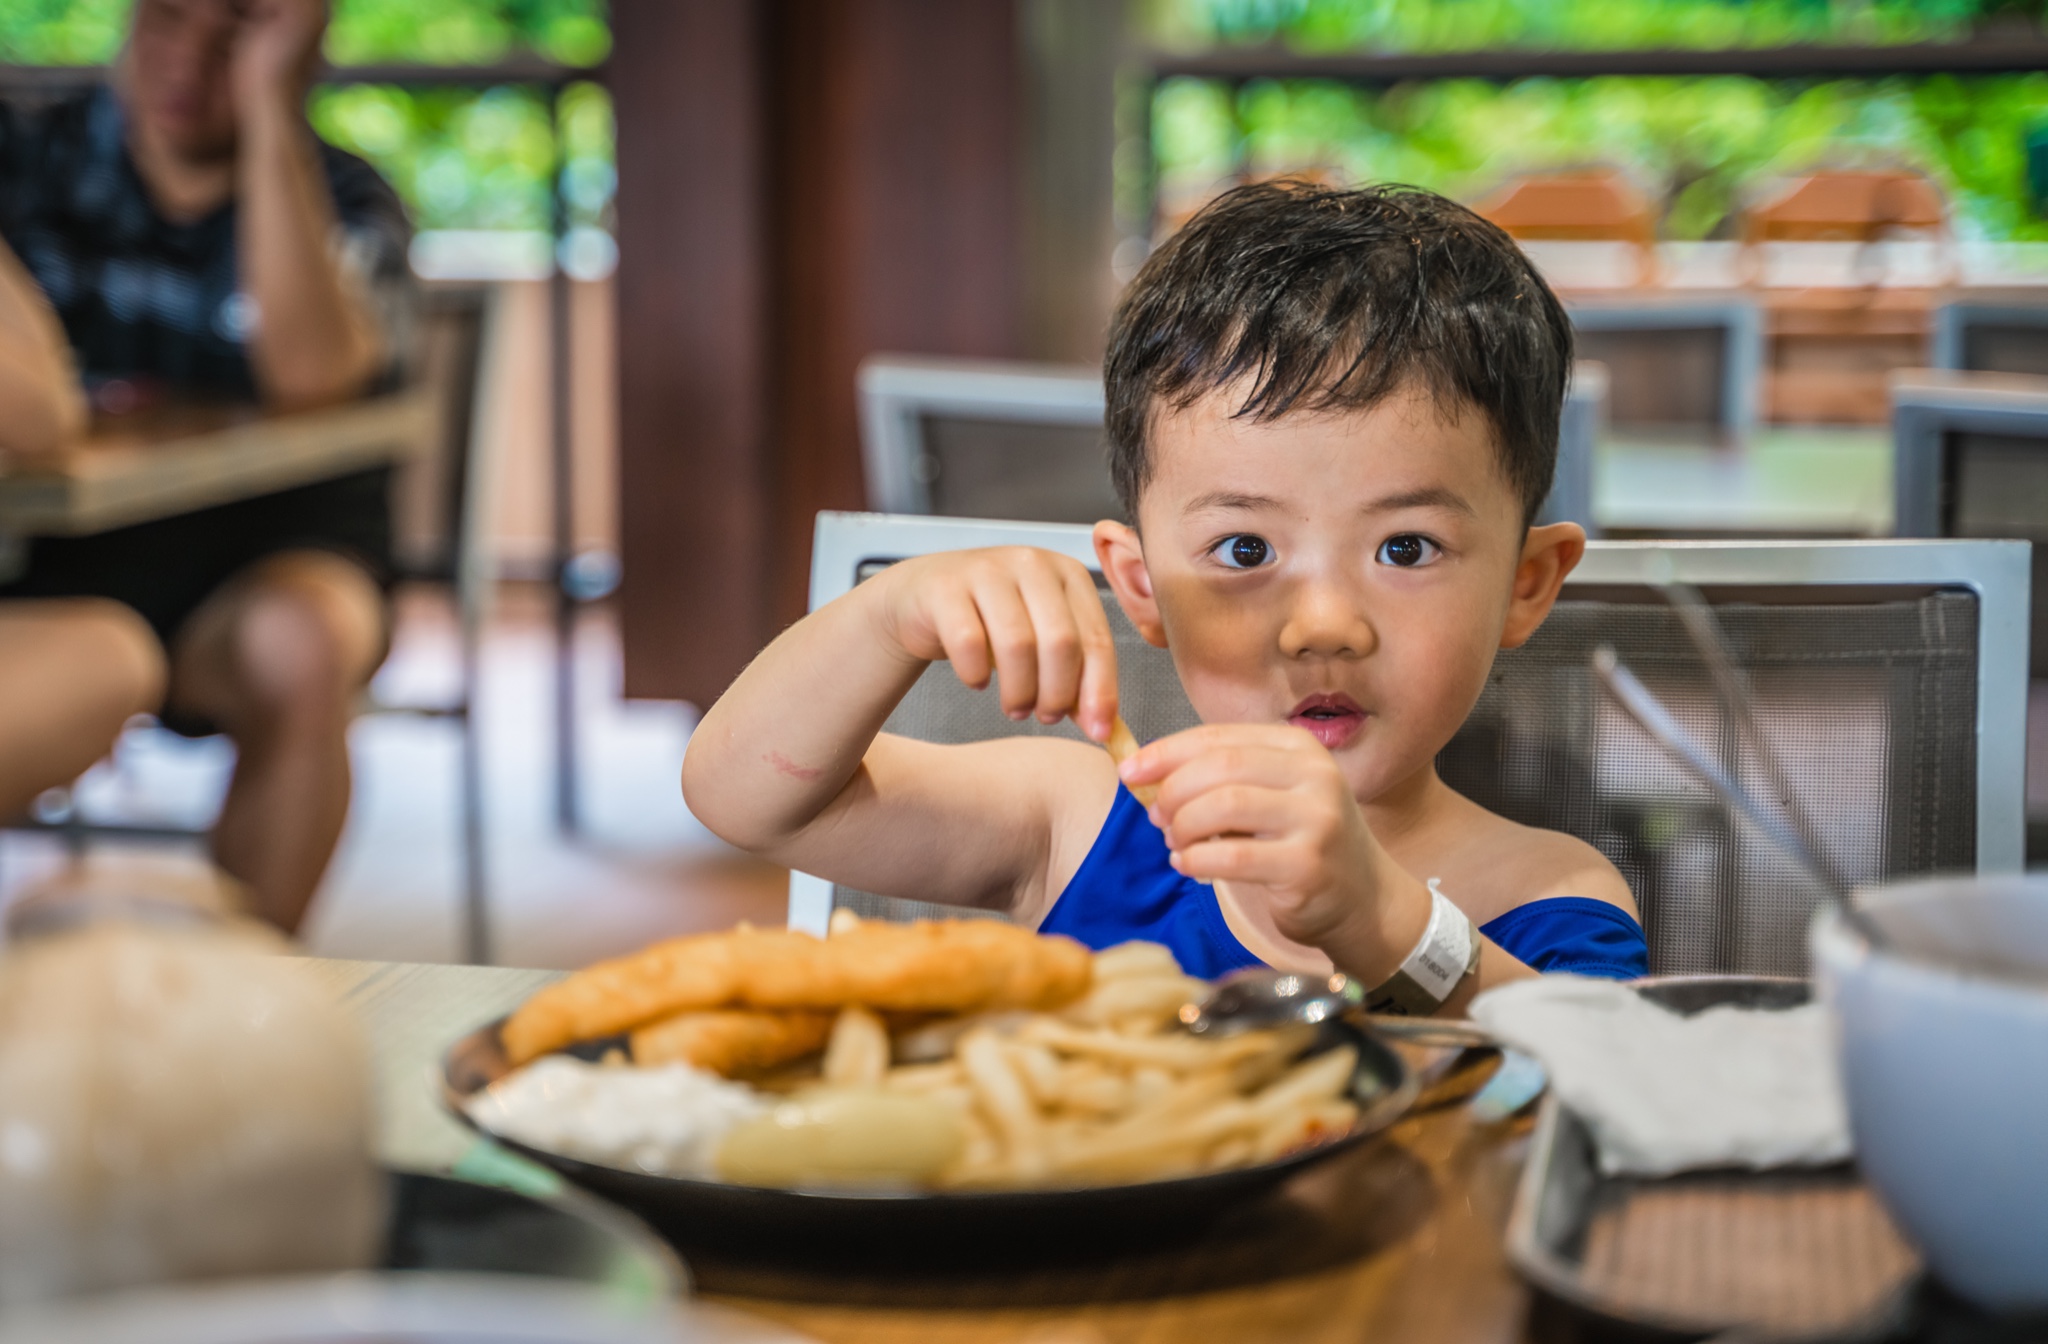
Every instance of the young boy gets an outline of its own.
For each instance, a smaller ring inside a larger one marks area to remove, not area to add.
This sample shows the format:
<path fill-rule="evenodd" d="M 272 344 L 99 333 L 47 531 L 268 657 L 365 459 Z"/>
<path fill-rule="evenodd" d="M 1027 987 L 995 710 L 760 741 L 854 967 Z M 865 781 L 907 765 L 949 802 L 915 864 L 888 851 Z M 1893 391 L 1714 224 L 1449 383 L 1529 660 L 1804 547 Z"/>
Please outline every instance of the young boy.
<path fill-rule="evenodd" d="M 1519 646 L 1541 623 L 1586 545 L 1576 524 L 1530 525 L 1550 486 L 1572 342 L 1562 307 L 1508 237 L 1460 206 L 1416 189 L 1325 190 L 1266 184 L 1226 193 L 1149 259 L 1114 318 L 1106 369 L 1111 470 L 1131 524 L 1099 522 L 1093 538 L 1103 574 L 1139 633 L 1169 651 L 1203 726 L 1150 743 L 1118 768 L 1100 748 L 1048 737 L 938 746 L 879 733 L 884 720 L 931 660 L 946 659 L 971 687 L 994 681 L 1012 718 L 1072 716 L 1091 739 L 1108 740 L 1118 695 L 1111 637 L 1090 574 L 1074 561 L 1025 547 L 929 555 L 896 564 L 793 627 L 762 653 L 704 718 L 688 749 L 682 784 L 695 815 L 736 845 L 862 890 L 986 908 L 1099 947 L 1142 937 L 1168 943 L 1193 975 L 1257 964 L 1355 977 L 1394 1010 L 1459 1014 L 1477 991 L 1548 968 L 1627 978 L 1647 970 L 1643 935 L 1621 875 L 1588 844 L 1496 817 L 1445 786 L 1432 763 L 1474 706 L 1497 648 Z M 1148 809 L 1130 789 L 1158 788 Z"/>

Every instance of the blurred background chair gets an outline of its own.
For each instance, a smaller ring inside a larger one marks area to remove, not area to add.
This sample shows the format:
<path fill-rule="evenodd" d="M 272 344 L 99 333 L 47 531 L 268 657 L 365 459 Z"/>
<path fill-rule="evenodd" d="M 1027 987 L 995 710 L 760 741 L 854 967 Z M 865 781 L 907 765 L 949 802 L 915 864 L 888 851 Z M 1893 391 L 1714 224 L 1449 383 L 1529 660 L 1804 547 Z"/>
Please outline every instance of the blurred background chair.
<path fill-rule="evenodd" d="M 1934 310 L 1930 364 L 1935 369 L 2048 376 L 2048 302 L 1957 302 L 1940 305 Z"/>
<path fill-rule="evenodd" d="M 1954 279 L 1956 264 L 1946 202 L 1940 188 L 1922 172 L 1894 170 L 1821 170 L 1782 182 L 1745 208 L 1741 217 L 1742 269 L 1750 283 L 1765 286 L 1767 379 L 1764 397 L 1767 419 L 1796 423 L 1884 423 L 1885 383 L 1893 369 L 1918 366 L 1928 357 L 1934 286 Z M 1916 243 L 1934 253 L 1913 284 L 1899 284 L 1902 246 Z M 1829 259 L 1845 245 L 1850 249 L 1846 273 L 1837 276 Z"/>
<path fill-rule="evenodd" d="M 1123 516 L 1107 467 L 1102 377 L 1093 369 L 1025 363 L 876 357 L 863 362 L 858 379 L 863 454 L 870 507 L 884 513 L 1082 523 Z M 1540 521 L 1577 521 L 1592 533 L 1593 453 L 1604 424 L 1610 380 L 1602 367 L 1582 364 L 1575 372 L 1562 419 L 1557 477 Z"/>
<path fill-rule="evenodd" d="M 1518 178 L 1472 207 L 1521 242 L 1608 242 L 1626 244 L 1633 252 L 1637 284 L 1654 284 L 1658 274 L 1656 209 L 1643 192 L 1618 169 L 1593 168 L 1573 171 L 1535 174 Z"/>
<path fill-rule="evenodd" d="M 488 962 L 491 944 L 480 759 L 473 715 L 480 639 L 497 577 L 489 546 L 489 520 L 495 492 L 493 457 L 487 436 L 478 432 L 478 410 L 491 395 L 484 372 L 492 366 L 491 343 L 498 338 L 497 291 L 488 285 L 441 284 L 424 287 L 405 382 L 435 399 L 434 436 L 392 480 L 396 580 L 447 588 L 455 606 L 460 635 L 460 674 L 453 696 L 432 702 L 389 701 L 367 692 L 358 712 L 425 717 L 453 722 L 459 733 L 460 892 L 465 956 L 473 963 Z M 0 828 L 57 833 L 78 853 L 95 840 L 204 840 L 214 823 L 105 814 L 87 805 L 76 786 L 47 795 L 35 815 L 0 823 Z M 151 726 L 130 729 L 131 733 L 167 733 Z"/>
<path fill-rule="evenodd" d="M 2013 542 L 1596 542 L 1551 618 L 1524 648 L 1501 653 L 1480 704 L 1438 761 L 1446 781 L 1504 816 L 1573 833 L 1598 847 L 1621 869 L 1641 903 L 1654 972 L 1805 973 L 1805 923 L 1824 896 L 1606 700 L 1588 665 L 1594 648 L 1609 645 L 1698 738 L 1740 770 L 1739 735 L 1721 708 L 1699 655 L 1655 585 L 1682 581 L 1703 589 L 1756 696 L 1760 717 L 1835 866 L 1854 882 L 1950 869 L 2013 871 L 2021 867 L 2026 556 Z M 1037 544 L 1094 565 L 1087 531 L 1081 527 L 822 513 L 817 524 L 811 596 L 815 608 L 892 561 L 934 551 L 997 544 Z M 992 691 L 972 692 L 935 664 L 890 717 L 885 730 L 934 741 L 970 741 L 1027 732 L 1077 737 L 1072 725 L 1015 724 L 1002 715 Z M 1124 713 L 1144 741 L 1195 723 L 1167 654 L 1140 641 L 1104 592 L 1117 644 Z M 835 907 L 890 919 L 959 913 L 791 875 L 791 925 L 820 931 Z"/>
<path fill-rule="evenodd" d="M 883 356 L 864 360 L 858 375 L 863 454 L 870 505 L 879 511 L 1082 523 L 1122 516 L 1107 470 L 1103 429 L 1104 397 L 1099 370 L 1077 367 Z"/>
<path fill-rule="evenodd" d="M 2011 538 L 2033 542 L 2032 583 L 2031 673 L 2035 678 L 2048 678 L 2048 376 L 1909 369 L 1894 375 L 1891 385 L 1894 461 L 1895 534 L 1902 537 Z"/>
<path fill-rule="evenodd" d="M 1569 306 L 1578 357 L 1603 363 L 1610 373 L 1609 419 L 1623 433 L 1706 435 L 1725 441 L 1739 441 L 1757 425 L 1759 381 L 1764 362 L 1763 320 L 1760 307 L 1751 295 L 1732 293 L 1723 295 L 1640 295 L 1618 300 L 1579 299 Z"/>

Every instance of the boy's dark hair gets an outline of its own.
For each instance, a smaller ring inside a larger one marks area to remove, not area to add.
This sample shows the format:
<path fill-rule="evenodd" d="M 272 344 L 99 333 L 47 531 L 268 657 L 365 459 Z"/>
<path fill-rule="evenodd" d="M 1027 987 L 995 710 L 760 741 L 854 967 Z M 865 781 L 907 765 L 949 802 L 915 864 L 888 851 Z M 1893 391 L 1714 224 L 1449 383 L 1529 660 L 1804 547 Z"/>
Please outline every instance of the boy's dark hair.
<path fill-rule="evenodd" d="M 1494 429 L 1505 473 L 1521 500 L 1525 524 L 1533 520 L 1552 484 L 1563 400 L 1572 360 L 1571 326 L 1559 301 L 1505 232 L 1460 205 L 1428 191 L 1398 185 L 1339 191 L 1285 182 L 1239 186 L 1208 204 L 1149 258 L 1115 311 L 1105 364 L 1109 458 L 1115 487 L 1131 521 L 1149 472 L 1148 432 L 1155 405 L 1182 410 L 1207 393 L 1244 379 L 1248 391 L 1236 414 L 1267 422 L 1295 411 L 1363 409 L 1410 382 L 1421 385 L 1448 411 L 1477 408 Z"/>

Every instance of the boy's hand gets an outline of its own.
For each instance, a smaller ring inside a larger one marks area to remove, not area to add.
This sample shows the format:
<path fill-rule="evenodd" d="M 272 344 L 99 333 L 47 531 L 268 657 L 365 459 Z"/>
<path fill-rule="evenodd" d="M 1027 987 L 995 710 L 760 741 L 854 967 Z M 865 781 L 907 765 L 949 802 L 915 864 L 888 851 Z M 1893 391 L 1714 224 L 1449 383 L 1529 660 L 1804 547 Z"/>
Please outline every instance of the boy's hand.
<path fill-rule="evenodd" d="M 1090 572 L 1073 559 L 1032 547 L 1005 547 L 927 555 L 895 564 L 873 580 L 883 635 L 911 658 L 924 661 L 948 660 L 962 683 L 979 690 L 995 675 L 1003 709 L 1014 720 L 1033 715 L 1048 725 L 1070 715 L 1091 739 L 1105 741 L 1118 706 L 1114 642 Z"/>
<path fill-rule="evenodd" d="M 1230 882 L 1233 891 L 1262 901 L 1283 937 L 1327 951 L 1338 964 L 1353 973 L 1388 974 L 1418 937 L 1428 916 L 1426 894 L 1419 908 L 1411 898 L 1421 885 L 1395 867 L 1371 832 L 1332 754 L 1307 732 L 1289 725 L 1207 725 L 1154 741 L 1131 758 L 1121 771 L 1125 784 L 1158 783 L 1160 792 L 1152 816 L 1165 834 L 1178 872 L 1207 883 Z"/>

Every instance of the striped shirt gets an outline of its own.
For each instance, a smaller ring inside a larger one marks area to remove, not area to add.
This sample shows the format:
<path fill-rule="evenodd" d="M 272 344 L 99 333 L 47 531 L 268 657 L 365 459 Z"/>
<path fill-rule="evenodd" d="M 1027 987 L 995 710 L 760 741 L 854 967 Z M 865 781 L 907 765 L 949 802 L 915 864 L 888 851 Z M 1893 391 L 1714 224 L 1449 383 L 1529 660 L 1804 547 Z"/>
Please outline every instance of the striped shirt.
<path fill-rule="evenodd" d="M 103 87 L 32 112 L 0 105 L 0 231 L 57 310 L 88 388 L 115 378 L 157 384 L 172 392 L 249 400 L 258 394 L 245 348 L 257 320 L 256 305 L 239 287 L 233 199 L 196 221 L 173 221 L 158 213 L 126 149 L 123 108 L 111 89 Z M 318 152 L 340 225 L 334 243 L 342 263 L 360 279 L 395 357 L 408 335 L 412 291 L 407 257 L 410 229 L 402 204 L 390 186 L 365 161 L 320 142 Z"/>

